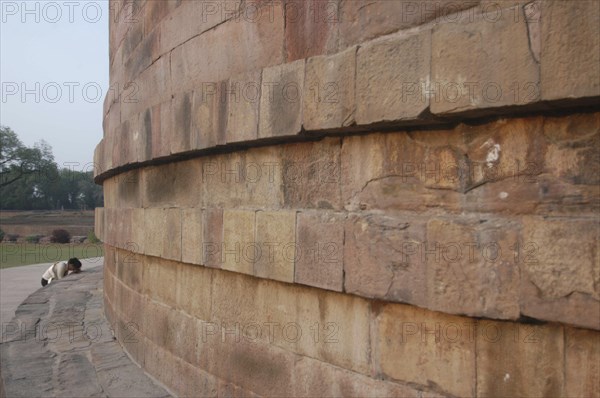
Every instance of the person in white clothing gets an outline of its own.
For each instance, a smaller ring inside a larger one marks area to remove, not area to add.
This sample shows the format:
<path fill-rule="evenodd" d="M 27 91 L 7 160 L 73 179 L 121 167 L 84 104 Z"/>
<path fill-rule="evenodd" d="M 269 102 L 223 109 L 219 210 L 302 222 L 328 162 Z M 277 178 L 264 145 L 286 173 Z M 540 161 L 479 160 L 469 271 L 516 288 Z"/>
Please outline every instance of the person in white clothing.
<path fill-rule="evenodd" d="M 51 281 L 55 279 L 60 279 L 66 276 L 70 271 L 74 273 L 78 273 L 81 271 L 82 263 L 76 258 L 70 258 L 67 262 L 61 261 L 55 263 L 46 270 L 43 275 L 41 281 L 41 285 L 45 286 Z"/>

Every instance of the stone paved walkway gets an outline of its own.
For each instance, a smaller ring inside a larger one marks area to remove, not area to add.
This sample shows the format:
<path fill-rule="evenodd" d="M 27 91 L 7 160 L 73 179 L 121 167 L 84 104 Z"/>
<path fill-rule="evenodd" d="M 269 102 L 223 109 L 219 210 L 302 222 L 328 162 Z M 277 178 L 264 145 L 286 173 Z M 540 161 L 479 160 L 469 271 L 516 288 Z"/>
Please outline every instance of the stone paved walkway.
<path fill-rule="evenodd" d="M 102 267 L 96 267 L 52 283 L 30 295 L 17 309 L 13 321 L 3 324 L 0 345 L 1 376 L 6 397 L 166 397 L 171 395 L 156 383 L 129 359 L 113 336 L 110 326 L 103 314 L 102 303 Z"/>

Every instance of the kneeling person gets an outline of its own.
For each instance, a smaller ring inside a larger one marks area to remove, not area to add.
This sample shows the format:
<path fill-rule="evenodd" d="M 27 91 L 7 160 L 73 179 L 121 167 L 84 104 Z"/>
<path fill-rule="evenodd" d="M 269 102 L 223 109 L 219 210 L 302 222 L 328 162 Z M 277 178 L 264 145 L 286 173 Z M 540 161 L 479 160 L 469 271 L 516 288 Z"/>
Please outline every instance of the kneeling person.
<path fill-rule="evenodd" d="M 76 258 L 71 258 L 66 262 L 62 261 L 55 263 L 46 270 L 42 277 L 41 281 L 41 285 L 45 286 L 54 279 L 60 279 L 66 276 L 70 270 L 74 273 L 78 273 L 81 271 L 82 263 Z"/>

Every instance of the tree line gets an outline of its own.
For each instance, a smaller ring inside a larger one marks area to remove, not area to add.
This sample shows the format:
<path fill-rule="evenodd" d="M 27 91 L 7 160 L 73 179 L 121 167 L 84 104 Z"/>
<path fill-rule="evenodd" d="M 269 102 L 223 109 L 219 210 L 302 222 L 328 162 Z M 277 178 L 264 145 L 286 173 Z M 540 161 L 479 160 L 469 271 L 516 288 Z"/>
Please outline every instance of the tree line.
<path fill-rule="evenodd" d="M 87 171 L 78 171 L 58 166 L 54 160 L 51 146 L 46 142 L 42 140 L 29 147 L 23 144 L 15 132 L 8 127 L 0 126 L 0 210 L 55 210 L 66 209 L 89 210 L 103 206 L 103 198 L 102 187 L 93 183 L 93 170 Z"/>

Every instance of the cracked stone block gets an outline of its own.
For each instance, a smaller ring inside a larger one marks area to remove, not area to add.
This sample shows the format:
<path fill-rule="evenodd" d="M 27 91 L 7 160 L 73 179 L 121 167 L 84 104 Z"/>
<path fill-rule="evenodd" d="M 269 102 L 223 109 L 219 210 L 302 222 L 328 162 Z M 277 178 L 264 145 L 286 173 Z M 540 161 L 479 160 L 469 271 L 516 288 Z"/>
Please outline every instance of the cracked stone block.
<path fill-rule="evenodd" d="M 258 138 L 266 138 L 298 135 L 302 129 L 302 110 L 305 68 L 305 59 L 265 68 L 262 75 L 262 89 L 260 105 L 260 116 Z"/>
<path fill-rule="evenodd" d="M 399 381 L 434 386 L 438 389 L 455 396 L 475 396 L 476 364 L 475 339 L 471 332 L 469 318 L 454 316 L 430 311 L 410 306 L 395 304 L 384 304 L 376 311 L 375 325 L 374 352 L 378 353 L 375 360 L 384 375 Z"/>
<path fill-rule="evenodd" d="M 565 327 L 565 396 L 600 396 L 600 332 L 588 330 Z"/>
<path fill-rule="evenodd" d="M 585 0 L 574 2 L 552 1 L 541 1 L 541 12 L 541 91 L 543 100 L 573 100 L 581 98 L 600 96 L 600 53 L 598 49 L 600 45 L 600 8 L 597 1 L 591 0 Z"/>
<path fill-rule="evenodd" d="M 427 305 L 430 309 L 448 313 L 500 319 L 517 319 L 519 315 L 519 292 L 520 272 L 515 244 L 518 244 L 520 224 L 503 218 L 463 217 L 456 219 L 433 218 L 427 221 L 427 239 L 414 248 L 424 261 L 427 271 Z"/>
<path fill-rule="evenodd" d="M 296 258 L 294 282 L 330 290 L 343 291 L 343 272 L 344 224 L 345 214 L 326 211 L 301 211 L 297 217 L 297 247 L 299 251 Z"/>
<path fill-rule="evenodd" d="M 344 290 L 349 293 L 385 300 L 408 303 L 420 306 L 427 306 L 427 297 L 426 264 L 416 249 L 420 242 L 425 242 L 425 222 L 413 216 L 374 215 L 350 215 L 345 224 L 344 263 Z"/>
<path fill-rule="evenodd" d="M 452 22 L 456 23 L 458 19 L 473 15 L 473 8 L 479 4 L 481 0 L 431 0 L 409 1 L 381 1 L 359 0 L 341 0 L 338 6 L 335 2 L 328 2 L 331 15 L 330 18 L 338 17 L 339 23 L 339 31 L 340 49 L 382 36 L 421 25 L 436 19 L 443 23 Z M 334 14 L 336 8 L 339 10 Z"/>
<path fill-rule="evenodd" d="M 545 218 L 531 216 L 523 219 L 523 241 L 519 251 L 522 276 L 520 299 L 521 313 L 534 318 L 561 322 L 600 331 L 600 270 L 597 266 L 600 262 L 597 235 L 597 222 L 590 219 L 559 219 Z"/>
<path fill-rule="evenodd" d="M 356 48 L 351 48 L 338 54 L 327 56 L 319 56 L 308 59 L 306 65 L 306 75 L 304 84 L 303 125 L 306 130 L 319 130 L 346 127 L 354 124 L 355 102 L 355 84 Z"/>
<path fill-rule="evenodd" d="M 356 124 L 365 125 L 374 123 L 417 119 L 429 106 L 429 99 L 426 92 L 431 73 L 431 30 L 426 30 L 408 36 L 404 35 L 370 43 L 360 47 L 357 54 L 356 73 Z"/>
<path fill-rule="evenodd" d="M 479 321 L 476 329 L 477 357 L 477 397 L 522 396 L 564 396 L 564 378 L 563 374 L 564 360 L 564 334 L 563 327 L 555 324 L 539 325 L 489 321 Z"/>
<path fill-rule="evenodd" d="M 501 11 L 495 13 L 494 21 L 487 12 L 471 21 L 455 23 L 442 23 L 433 28 L 432 45 L 432 70 L 429 91 L 432 114 L 445 115 L 461 112 L 468 112 L 473 115 L 488 114 L 489 109 L 513 105 L 524 105 L 539 101 L 541 97 L 539 82 L 539 69 L 529 45 L 529 35 L 525 17 L 515 18 L 512 12 Z"/>

